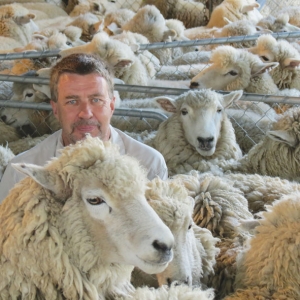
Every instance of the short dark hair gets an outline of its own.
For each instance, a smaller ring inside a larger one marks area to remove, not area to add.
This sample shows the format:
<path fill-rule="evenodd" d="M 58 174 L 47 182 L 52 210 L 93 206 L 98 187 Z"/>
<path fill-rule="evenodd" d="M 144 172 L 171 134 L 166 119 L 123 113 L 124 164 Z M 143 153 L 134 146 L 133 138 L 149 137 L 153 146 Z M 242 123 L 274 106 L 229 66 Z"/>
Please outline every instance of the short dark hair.
<path fill-rule="evenodd" d="M 57 102 L 58 98 L 58 93 L 57 88 L 59 79 L 62 74 L 67 73 L 71 73 L 81 75 L 85 75 L 95 73 L 100 75 L 106 80 L 108 88 L 108 93 L 111 98 L 113 97 L 113 93 L 114 85 L 113 78 L 114 76 L 112 70 L 102 58 L 97 55 L 93 54 L 80 53 L 76 53 L 70 55 L 63 58 L 53 66 L 51 70 L 50 81 L 50 87 L 51 97 L 52 101 Z"/>

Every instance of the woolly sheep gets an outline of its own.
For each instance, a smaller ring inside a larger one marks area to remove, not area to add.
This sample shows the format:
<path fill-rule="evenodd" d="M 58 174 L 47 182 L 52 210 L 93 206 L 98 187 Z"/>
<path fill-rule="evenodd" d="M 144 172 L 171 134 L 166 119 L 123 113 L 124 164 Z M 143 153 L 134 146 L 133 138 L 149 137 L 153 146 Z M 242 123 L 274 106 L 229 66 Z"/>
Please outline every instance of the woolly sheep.
<path fill-rule="evenodd" d="M 160 42 L 165 41 L 171 41 L 176 34 L 174 30 L 169 29 L 166 24 L 166 21 L 163 16 L 157 8 L 153 5 L 146 5 L 138 10 L 134 17 L 129 20 L 126 24 L 122 26 L 121 30 L 129 31 L 142 34 L 148 39 L 150 43 Z M 172 51 L 170 48 L 160 49 L 149 51 L 159 58 L 161 64 L 170 64 L 172 59 Z"/>
<path fill-rule="evenodd" d="M 15 156 L 14 154 L 8 146 L 5 147 L 0 145 L 0 182 L 6 167 L 11 159 Z"/>
<path fill-rule="evenodd" d="M 178 300 L 191 300 L 195 299 L 200 300 L 214 300 L 214 293 L 213 289 L 208 289 L 204 291 L 199 287 L 191 287 L 184 285 L 180 285 L 174 284 L 169 287 L 163 286 L 157 289 L 149 288 L 148 286 L 140 287 L 134 292 L 134 294 L 129 297 L 118 297 L 114 299 L 119 300 L 163 300 L 167 299 Z"/>
<path fill-rule="evenodd" d="M 300 60 L 300 55 L 298 51 L 287 41 L 283 40 L 276 40 L 273 36 L 269 35 L 263 35 L 258 38 L 256 42 L 256 46 L 249 48 L 248 50 L 253 53 L 259 56 L 263 61 L 272 62 L 278 62 L 279 66 L 271 71 L 270 73 L 275 83 L 279 89 L 292 88 L 300 89 L 300 73 L 297 67 L 299 66 Z"/>
<path fill-rule="evenodd" d="M 69 13 L 70 16 L 75 17 L 73 16 L 78 16 L 85 13 L 90 12 L 96 15 L 99 19 L 103 18 L 105 14 L 116 9 L 117 9 L 116 5 L 106 0 L 80 0 Z"/>
<path fill-rule="evenodd" d="M 16 168 L 29 176 L 16 185 L 4 200 L 0 207 L 1 279 L 2 284 L 0 292 L 1 298 L 18 297 L 57 299 L 63 297 L 70 299 L 101 299 L 127 295 L 134 291 L 129 279 L 134 265 L 149 273 L 158 273 L 163 271 L 172 258 L 173 236 L 147 202 L 145 196 L 147 179 L 145 171 L 134 158 L 119 154 L 117 148 L 108 142 L 104 143 L 99 139 L 88 136 L 85 140 L 64 148 L 59 157 L 52 159 L 45 167 L 23 164 L 15 164 Z"/>
<path fill-rule="evenodd" d="M 38 30 L 37 26 L 33 21 L 36 15 L 30 14 L 27 9 L 18 4 L 10 4 L 6 5 L 0 6 L 0 33 L 1 37 L 0 42 L 2 50 L 6 50 L 11 49 L 17 47 L 23 46 L 30 42 L 32 35 L 34 31 Z"/>
<path fill-rule="evenodd" d="M 283 179 L 300 182 L 299 167 L 299 160 L 297 159 L 299 151 L 299 121 L 300 111 L 298 107 L 288 109 L 284 114 L 283 114 L 278 117 L 277 121 L 271 124 L 270 129 L 264 139 L 256 145 L 236 164 L 225 166 L 223 166 L 223 170 L 229 170 L 238 171 L 244 173 L 258 174 L 270 176 L 277 176 Z"/>
<path fill-rule="evenodd" d="M 28 136 L 21 138 L 15 141 L 10 142 L 9 141 L 8 146 L 12 152 L 16 155 L 30 149 L 42 141 L 47 137 L 49 136 L 49 134 L 45 134 L 42 136 L 34 137 Z"/>
<path fill-rule="evenodd" d="M 173 249 L 173 259 L 164 271 L 156 275 L 158 282 L 154 281 L 154 287 L 165 285 L 170 285 L 174 282 L 197 286 L 204 284 L 205 286 L 208 277 L 213 271 L 213 267 L 218 250 L 215 245 L 219 239 L 213 237 L 209 230 L 196 226 L 193 222 L 192 217 L 194 206 L 194 199 L 188 196 L 188 192 L 180 180 L 172 179 L 165 181 L 158 179 L 154 179 L 149 184 L 149 189 L 146 193 L 146 197 L 149 203 L 163 221 L 170 229 L 174 237 L 175 241 Z M 132 281 L 135 286 L 149 285 L 149 277 L 153 281 L 153 276 L 147 274 L 135 268 L 132 275 Z"/>
<path fill-rule="evenodd" d="M 168 167 L 169 175 L 173 175 L 179 173 L 185 173 L 193 169 L 204 171 L 208 171 L 206 162 L 226 161 L 231 159 L 236 160 L 242 157 L 241 150 L 236 142 L 234 130 L 223 108 L 228 106 L 234 101 L 239 99 L 242 95 L 241 91 L 232 92 L 226 95 L 222 95 L 211 90 L 193 90 L 183 93 L 173 100 L 170 98 L 163 99 L 159 101 L 161 108 L 173 114 L 165 121 L 160 125 L 158 131 L 150 138 L 145 142 L 162 153 L 166 161 Z"/>
<path fill-rule="evenodd" d="M 296 6 L 290 5 L 285 7 L 284 7 L 278 11 L 278 15 L 279 14 L 283 13 L 288 14 L 289 19 L 289 23 L 296 26 L 300 26 L 299 18 L 300 12 L 300 6 Z"/>
<path fill-rule="evenodd" d="M 271 15 L 268 15 L 268 16 L 261 19 L 257 24 L 259 27 L 271 30 L 273 32 L 288 32 L 299 31 L 300 29 L 300 28 L 293 25 L 289 23 L 289 15 L 286 13 L 279 13 L 276 17 Z"/>
<path fill-rule="evenodd" d="M 36 17 L 35 16 L 35 20 L 39 20 L 57 17 L 60 16 L 68 16 L 68 15 L 62 8 L 55 4 L 49 3 L 32 3 L 28 2 L 30 3 L 24 3 L 21 5 L 29 10 L 27 11 L 34 13 Z"/>
<path fill-rule="evenodd" d="M 249 241 L 249 246 L 238 256 L 237 261 L 236 289 L 238 289 L 234 294 L 227 297 L 226 300 L 253 298 L 268 299 L 298 299 L 300 295 L 299 282 L 299 270 L 300 268 L 298 256 L 299 248 L 299 199 L 300 195 L 299 192 L 290 195 L 286 195 L 267 208 L 267 211 L 262 214 L 262 219 L 259 220 L 260 225 L 256 227 L 256 233 Z"/>
<path fill-rule="evenodd" d="M 83 45 L 60 51 L 59 54 L 62 58 L 73 53 L 85 52 L 86 53 L 93 53 L 97 54 L 106 61 L 110 65 L 114 68 L 115 74 L 116 77 L 122 80 L 127 84 L 144 85 L 148 85 L 149 76 L 147 71 L 144 65 L 134 53 L 131 47 L 117 40 L 112 39 L 104 32 L 100 32 L 95 35 L 90 43 Z M 121 98 L 124 97 L 130 97 L 139 96 L 139 93 L 129 92 L 120 93 Z"/>
<path fill-rule="evenodd" d="M 206 14 L 204 4 L 200 2 L 194 1 L 172 0 L 173 1 L 151 0 L 144 0 L 142 5 L 155 5 L 161 12 L 165 19 L 177 19 L 183 22 L 186 28 L 189 28 L 199 26 L 206 25 L 208 17 Z"/>
<path fill-rule="evenodd" d="M 4 123 L 2 119 L 1 118 L 0 125 L 0 133 L 1 131 L 0 140 L 0 145 L 5 146 L 6 146 L 8 142 L 10 142 L 15 141 L 21 138 L 21 135 L 16 128 L 13 127 Z"/>
<path fill-rule="evenodd" d="M 213 10 L 208 23 L 206 26 L 207 28 L 218 27 L 223 27 L 227 24 L 226 19 L 233 22 L 240 20 L 247 19 L 252 20 L 256 23 L 263 17 L 257 10 L 260 6 L 260 4 L 254 1 L 236 0 L 225 0 Z M 256 10 L 256 15 L 248 15 L 252 10 Z M 259 16 L 257 19 L 257 15 Z"/>

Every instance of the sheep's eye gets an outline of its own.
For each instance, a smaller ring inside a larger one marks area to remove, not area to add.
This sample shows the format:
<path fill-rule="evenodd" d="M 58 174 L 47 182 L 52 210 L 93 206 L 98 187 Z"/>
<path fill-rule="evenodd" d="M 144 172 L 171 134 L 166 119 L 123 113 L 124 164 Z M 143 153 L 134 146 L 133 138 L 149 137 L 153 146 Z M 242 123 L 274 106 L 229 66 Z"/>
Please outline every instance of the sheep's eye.
<path fill-rule="evenodd" d="M 28 93 L 27 92 L 26 97 L 32 97 L 33 95 L 33 93 Z"/>
<path fill-rule="evenodd" d="M 192 224 L 190 224 L 188 228 L 189 231 L 192 227 Z"/>
<path fill-rule="evenodd" d="M 69 46 L 72 46 L 72 43 L 68 41 L 65 43 Z"/>
<path fill-rule="evenodd" d="M 261 58 L 265 61 L 269 61 L 268 57 L 264 56 L 261 56 Z"/>
<path fill-rule="evenodd" d="M 222 111 L 222 108 L 218 108 L 217 111 L 219 113 L 223 112 Z"/>
<path fill-rule="evenodd" d="M 188 113 L 189 112 L 185 109 L 182 109 L 181 112 L 182 115 L 187 115 Z"/>
<path fill-rule="evenodd" d="M 227 76 L 228 74 L 232 76 L 236 76 L 238 73 L 235 71 L 233 70 L 229 72 L 228 71 Z"/>
<path fill-rule="evenodd" d="M 105 201 L 101 198 L 98 197 L 94 198 L 90 198 L 86 199 L 89 204 L 94 205 L 99 205 L 103 203 L 105 203 Z"/>

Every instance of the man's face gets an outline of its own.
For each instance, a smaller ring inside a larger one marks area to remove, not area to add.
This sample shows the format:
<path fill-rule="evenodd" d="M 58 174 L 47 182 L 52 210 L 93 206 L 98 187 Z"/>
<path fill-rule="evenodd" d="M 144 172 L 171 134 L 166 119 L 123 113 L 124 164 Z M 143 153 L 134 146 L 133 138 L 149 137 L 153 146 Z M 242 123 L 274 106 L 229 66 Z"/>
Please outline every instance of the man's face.
<path fill-rule="evenodd" d="M 71 144 L 83 139 L 86 133 L 90 133 L 94 137 L 98 136 L 104 141 L 108 140 L 110 136 L 110 130 L 109 125 L 114 109 L 115 98 L 110 99 L 108 92 L 106 80 L 98 74 L 94 73 L 86 75 L 80 75 L 69 73 L 65 73 L 60 76 L 58 84 L 58 100 L 56 103 L 52 101 L 51 102 L 54 114 L 60 123 L 62 128 L 62 135 L 64 146 Z"/>

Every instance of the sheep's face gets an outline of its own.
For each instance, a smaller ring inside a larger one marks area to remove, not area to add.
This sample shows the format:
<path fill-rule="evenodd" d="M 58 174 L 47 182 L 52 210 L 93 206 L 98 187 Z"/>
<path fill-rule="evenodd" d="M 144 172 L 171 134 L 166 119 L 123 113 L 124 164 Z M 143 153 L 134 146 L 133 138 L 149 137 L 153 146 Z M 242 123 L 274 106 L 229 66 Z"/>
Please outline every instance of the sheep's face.
<path fill-rule="evenodd" d="M 207 105 L 191 106 L 185 103 L 180 107 L 180 116 L 186 140 L 195 148 L 200 155 L 205 156 L 212 156 L 216 150 L 216 146 L 219 136 L 223 119 L 223 108 L 221 102 L 211 103 Z"/>
<path fill-rule="evenodd" d="M 138 163 L 131 158 L 118 155 L 114 158 L 109 156 L 108 159 L 100 160 L 96 161 L 92 166 L 82 171 L 74 170 L 74 174 L 69 177 L 73 187 L 73 194 L 72 198 L 81 199 L 79 206 L 84 215 L 88 225 L 88 230 L 92 235 L 93 242 L 96 246 L 105 242 L 107 249 L 107 253 L 100 253 L 101 257 L 105 256 L 105 260 L 110 263 L 120 263 L 133 265 L 138 267 L 147 273 L 155 273 L 162 272 L 167 266 L 173 256 L 172 250 L 174 239 L 170 230 L 162 221 L 151 207 L 145 198 L 146 180 L 144 170 L 139 169 Z M 69 168 L 73 168 L 72 163 Z M 75 180 L 71 179 L 74 175 Z"/>

